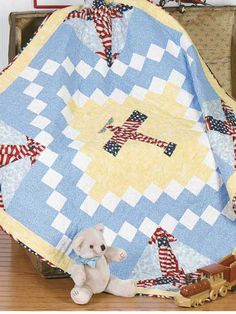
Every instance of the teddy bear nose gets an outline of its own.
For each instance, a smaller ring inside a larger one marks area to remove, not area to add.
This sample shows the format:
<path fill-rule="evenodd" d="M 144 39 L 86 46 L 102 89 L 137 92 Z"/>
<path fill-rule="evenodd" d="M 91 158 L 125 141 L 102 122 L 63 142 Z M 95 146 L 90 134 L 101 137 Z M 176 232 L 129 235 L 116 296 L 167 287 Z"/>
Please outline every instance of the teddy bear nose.
<path fill-rule="evenodd" d="M 103 245 L 105 244 L 101 245 L 101 250 L 104 251 L 105 249 L 105 245 Z"/>

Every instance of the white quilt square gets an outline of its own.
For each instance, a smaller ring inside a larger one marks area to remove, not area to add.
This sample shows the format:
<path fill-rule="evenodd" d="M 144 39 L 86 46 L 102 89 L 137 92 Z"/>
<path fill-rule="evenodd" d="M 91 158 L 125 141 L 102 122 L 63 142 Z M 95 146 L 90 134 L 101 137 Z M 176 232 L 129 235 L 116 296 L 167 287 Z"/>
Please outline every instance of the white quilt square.
<path fill-rule="evenodd" d="M 183 85 L 186 78 L 183 74 L 176 70 L 172 70 L 172 71 L 169 77 L 168 81 L 175 85 L 179 87 L 183 87 L 181 86 Z"/>
<path fill-rule="evenodd" d="M 56 217 L 52 224 L 52 228 L 53 227 L 62 233 L 65 234 L 67 230 L 71 223 L 71 222 L 68 218 L 63 215 L 64 214 L 59 213 Z"/>
<path fill-rule="evenodd" d="M 101 57 L 94 68 L 94 70 L 96 70 L 98 72 L 105 78 L 109 70 L 109 66 L 108 68 L 107 63 L 103 58 L 102 60 Z"/>
<path fill-rule="evenodd" d="M 131 187 L 129 187 L 124 194 L 122 198 L 123 200 L 131 206 L 134 207 L 136 206 L 141 197 L 141 193 L 140 193 Z"/>
<path fill-rule="evenodd" d="M 205 210 L 201 216 L 201 220 L 202 219 L 210 225 L 213 226 L 217 220 L 220 215 L 220 212 L 216 209 L 210 205 L 205 209 Z"/>
<path fill-rule="evenodd" d="M 101 205 L 108 209 L 109 211 L 114 212 L 120 201 L 120 198 L 115 195 L 114 193 L 110 192 L 108 192 L 104 197 L 101 202 Z"/>
<path fill-rule="evenodd" d="M 136 234 L 137 230 L 134 226 L 127 222 L 124 222 L 124 223 L 119 231 L 119 236 L 120 236 L 126 240 L 130 242 L 132 242 Z"/>
<path fill-rule="evenodd" d="M 157 62 L 160 62 L 162 60 L 165 50 L 162 48 L 154 44 L 151 44 L 150 48 L 149 49 L 147 54 L 147 58 L 148 58 Z"/>
<path fill-rule="evenodd" d="M 72 161 L 72 164 L 83 171 L 85 171 L 92 159 L 90 157 L 83 153 L 78 151 Z"/>
<path fill-rule="evenodd" d="M 47 148 L 39 155 L 38 160 L 39 161 L 45 165 L 49 167 L 51 167 L 57 158 L 58 156 L 58 154 L 54 152 Z"/>
<path fill-rule="evenodd" d="M 166 46 L 166 51 L 168 52 L 176 58 L 178 58 L 180 51 L 181 48 L 175 44 L 172 40 L 168 40 L 167 47 Z"/>
<path fill-rule="evenodd" d="M 166 81 L 156 77 L 155 76 L 152 80 L 151 84 L 149 88 L 150 91 L 157 94 L 162 94 L 166 86 Z"/>
<path fill-rule="evenodd" d="M 106 243 L 107 243 L 108 246 L 111 246 L 115 239 L 117 235 L 114 231 L 109 228 L 105 226 L 104 229 L 103 235 Z"/>
<path fill-rule="evenodd" d="M 173 180 L 165 187 L 164 192 L 166 193 L 171 197 L 176 200 L 177 199 L 184 189 L 184 187 L 175 180 Z"/>
<path fill-rule="evenodd" d="M 88 194 L 90 190 L 91 190 L 95 183 L 95 180 L 87 174 L 85 172 L 81 177 L 76 186 L 80 189 L 87 194 Z"/>
<path fill-rule="evenodd" d="M 66 103 L 64 104 L 68 104 L 71 98 L 71 95 L 67 88 L 64 86 L 58 91 L 57 95 Z"/>
<path fill-rule="evenodd" d="M 172 233 L 177 225 L 178 223 L 178 222 L 175 218 L 168 214 L 166 214 L 162 219 L 159 225 L 164 229 L 170 233 Z"/>
<path fill-rule="evenodd" d="M 99 203 L 90 197 L 88 195 L 82 204 L 80 208 L 80 209 L 86 213 L 90 216 L 92 217 L 96 211 L 99 205 Z"/>
<path fill-rule="evenodd" d="M 53 191 L 52 193 L 47 200 L 47 202 L 46 203 L 53 208 L 58 211 L 60 211 L 63 207 L 67 199 L 60 193 L 56 191 Z"/>
<path fill-rule="evenodd" d="M 127 65 L 121 62 L 117 59 L 113 64 L 111 68 L 112 71 L 116 74 L 122 77 L 125 73 L 127 71 L 128 67 Z"/>
<path fill-rule="evenodd" d="M 70 77 L 73 72 L 75 68 L 73 64 L 69 58 L 68 56 L 64 61 L 63 60 L 62 66 L 68 74 Z"/>
<path fill-rule="evenodd" d="M 182 217 L 181 216 L 180 223 L 182 224 L 190 230 L 192 230 L 195 226 L 199 219 L 199 216 L 197 215 L 189 209 L 187 209 Z"/>
<path fill-rule="evenodd" d="M 110 96 L 111 100 L 112 99 L 119 104 L 123 104 L 126 98 L 127 98 L 127 94 L 126 94 L 122 91 L 116 88 L 112 93 Z"/>
<path fill-rule="evenodd" d="M 52 76 L 53 75 L 54 75 L 56 71 L 57 71 L 60 66 L 60 64 L 50 59 L 49 58 L 43 66 L 41 70 L 43 72 L 47 74 Z"/>
<path fill-rule="evenodd" d="M 196 196 L 199 194 L 205 185 L 205 181 L 204 183 L 202 180 L 195 176 L 193 176 L 189 181 L 187 185 L 186 184 L 186 188 Z"/>
<path fill-rule="evenodd" d="M 63 131 L 62 133 L 68 138 L 74 140 L 78 137 L 79 133 L 79 131 L 69 126 L 67 126 Z"/>
<path fill-rule="evenodd" d="M 134 69 L 140 71 L 141 71 L 145 62 L 145 58 L 146 59 L 144 56 L 134 53 L 131 59 L 130 65 L 129 66 Z"/>
<path fill-rule="evenodd" d="M 76 67 L 76 70 L 85 80 L 91 72 L 92 71 L 92 67 L 89 64 L 85 63 L 82 59 Z"/>
<path fill-rule="evenodd" d="M 144 192 L 144 196 L 150 200 L 151 202 L 155 203 L 163 192 L 163 190 L 159 188 L 159 187 L 152 183 L 151 183 Z"/>
<path fill-rule="evenodd" d="M 27 109 L 37 114 L 39 114 L 47 107 L 47 103 L 44 102 L 38 99 L 35 99 L 28 105 Z"/>
<path fill-rule="evenodd" d="M 38 70 L 31 67 L 26 67 L 24 71 L 22 73 L 21 71 L 20 77 L 21 77 L 27 80 L 32 82 L 33 81 L 35 80 L 39 73 L 39 71 Z"/>
<path fill-rule="evenodd" d="M 42 91 L 43 87 L 37 84 L 33 83 L 32 83 L 24 90 L 24 94 L 25 94 L 33 98 L 36 98 L 39 94 Z"/>
<path fill-rule="evenodd" d="M 36 141 L 41 144 L 47 147 L 53 140 L 54 138 L 47 132 L 43 130 L 44 131 L 42 131 L 35 137 L 35 141 Z"/>
<path fill-rule="evenodd" d="M 51 121 L 45 117 L 40 115 L 38 115 L 38 117 L 37 115 L 33 121 L 32 120 L 30 124 L 40 129 L 44 129 L 45 128 L 49 125 Z"/>
<path fill-rule="evenodd" d="M 139 228 L 139 232 L 140 231 L 146 235 L 146 236 L 150 238 L 153 234 L 157 228 L 157 224 L 150 219 L 146 217 L 143 221 Z"/>
<path fill-rule="evenodd" d="M 45 174 L 41 180 L 44 183 L 53 189 L 57 189 L 56 188 L 61 181 L 63 177 L 61 174 L 54 170 L 50 168 Z"/>

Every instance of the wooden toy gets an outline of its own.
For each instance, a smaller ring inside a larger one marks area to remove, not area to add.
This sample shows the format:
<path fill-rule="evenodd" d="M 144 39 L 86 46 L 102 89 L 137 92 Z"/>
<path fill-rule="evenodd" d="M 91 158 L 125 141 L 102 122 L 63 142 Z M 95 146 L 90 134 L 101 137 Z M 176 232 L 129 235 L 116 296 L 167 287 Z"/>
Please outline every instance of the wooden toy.
<path fill-rule="evenodd" d="M 204 304 L 204 302 L 208 300 L 215 301 L 219 296 L 224 297 L 227 295 L 228 290 L 231 290 L 236 284 L 236 255 L 231 254 L 221 260 L 217 263 L 201 268 L 197 270 L 201 275 L 201 280 L 197 283 L 182 287 L 179 292 L 175 297 L 176 304 L 179 306 L 188 307 L 197 307 L 200 305 Z"/>
<path fill-rule="evenodd" d="M 180 13 L 184 13 L 186 8 L 186 5 L 185 7 L 184 3 L 187 4 L 192 4 L 194 6 L 202 5 L 206 5 L 206 0 L 160 0 L 159 3 L 160 6 L 163 7 L 169 2 L 173 1 L 177 3 L 178 3 Z"/>

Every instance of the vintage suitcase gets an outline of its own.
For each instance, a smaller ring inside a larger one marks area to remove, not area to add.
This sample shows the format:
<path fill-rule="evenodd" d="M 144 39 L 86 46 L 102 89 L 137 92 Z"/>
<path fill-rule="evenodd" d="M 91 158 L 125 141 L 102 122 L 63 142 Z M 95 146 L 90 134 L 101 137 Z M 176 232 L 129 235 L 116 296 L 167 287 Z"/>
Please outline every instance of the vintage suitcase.
<path fill-rule="evenodd" d="M 204 60 L 210 68 L 222 86 L 232 95 L 236 98 L 236 5 L 229 7 L 194 7 L 188 8 L 184 14 L 179 13 L 176 8 L 169 8 L 165 9 L 181 23 L 188 32 Z M 35 11 L 31 12 L 12 12 L 9 17 L 10 25 L 9 58 L 9 63 L 15 57 L 28 42 L 44 19 L 51 11 Z M 57 268 L 52 268 L 45 262 L 40 260 L 38 257 L 27 252 L 36 269 L 46 278 L 60 278 L 69 276 Z"/>

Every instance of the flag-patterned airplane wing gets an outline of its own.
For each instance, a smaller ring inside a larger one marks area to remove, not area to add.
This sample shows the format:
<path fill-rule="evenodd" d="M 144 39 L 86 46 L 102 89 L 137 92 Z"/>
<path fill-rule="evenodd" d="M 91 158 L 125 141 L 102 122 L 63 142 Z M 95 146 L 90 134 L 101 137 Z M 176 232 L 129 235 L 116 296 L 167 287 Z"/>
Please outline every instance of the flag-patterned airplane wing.
<path fill-rule="evenodd" d="M 136 110 L 135 110 L 124 123 L 123 125 L 119 127 L 115 127 L 109 124 L 106 128 L 111 130 L 114 134 L 110 140 L 104 145 L 104 149 L 108 152 L 114 156 L 116 156 L 124 144 L 131 138 L 131 134 L 135 132 L 142 124 L 147 118 L 147 116 Z"/>

